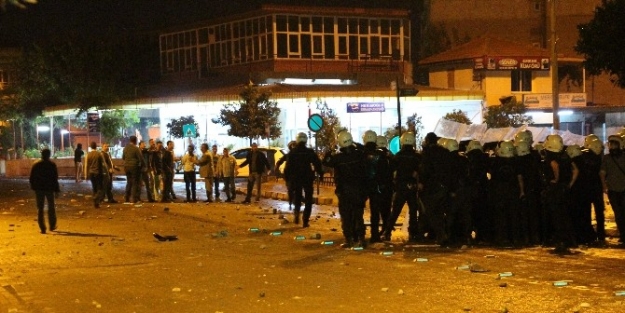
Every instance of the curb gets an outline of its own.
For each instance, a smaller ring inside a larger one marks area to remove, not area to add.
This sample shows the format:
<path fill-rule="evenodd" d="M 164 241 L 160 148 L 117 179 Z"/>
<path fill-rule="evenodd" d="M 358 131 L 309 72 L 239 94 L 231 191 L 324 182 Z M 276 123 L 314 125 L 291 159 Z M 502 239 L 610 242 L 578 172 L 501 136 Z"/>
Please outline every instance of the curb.
<path fill-rule="evenodd" d="M 261 190 L 261 197 L 275 200 L 288 201 L 288 195 L 284 192 L 279 192 L 271 190 Z M 338 205 L 338 203 L 334 203 L 334 198 L 329 197 L 325 197 L 313 196 L 313 204 L 322 205 Z M 247 192 L 247 187 L 236 187 L 236 193 L 245 195 Z M 256 196 L 256 190 L 251 191 L 253 196 Z"/>

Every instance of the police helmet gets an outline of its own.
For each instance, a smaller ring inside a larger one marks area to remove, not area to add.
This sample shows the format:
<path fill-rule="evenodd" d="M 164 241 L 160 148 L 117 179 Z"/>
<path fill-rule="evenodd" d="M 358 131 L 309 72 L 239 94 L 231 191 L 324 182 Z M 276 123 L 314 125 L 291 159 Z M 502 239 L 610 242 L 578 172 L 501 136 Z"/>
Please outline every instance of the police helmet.
<path fill-rule="evenodd" d="M 444 143 L 444 147 L 449 151 L 451 152 L 458 151 L 459 147 L 458 142 L 454 139 L 446 139 Z"/>
<path fill-rule="evenodd" d="M 497 151 L 497 156 L 504 158 L 510 158 L 514 157 L 515 153 L 515 149 L 514 145 L 512 141 L 507 140 L 500 143 L 498 148 Z"/>
<path fill-rule="evenodd" d="M 525 130 L 517 132 L 514 138 L 514 143 L 516 144 L 521 141 L 526 141 L 530 143 L 530 146 L 533 142 L 533 135 L 531 131 L 527 130 Z"/>
<path fill-rule="evenodd" d="M 544 149 L 548 151 L 557 153 L 562 152 L 564 146 L 562 137 L 561 136 L 556 134 L 551 134 L 553 135 L 548 135 L 544 143 Z"/>
<path fill-rule="evenodd" d="M 376 144 L 377 148 L 385 148 L 388 146 L 388 142 L 386 137 L 384 136 L 377 136 L 376 139 Z"/>
<path fill-rule="evenodd" d="M 571 145 L 566 148 L 566 152 L 570 158 L 574 158 L 581 155 L 582 153 L 581 147 L 579 145 L 575 144 L 574 144 L 572 145 Z"/>
<path fill-rule="evenodd" d="M 447 139 L 448 138 L 440 137 L 437 141 L 437 145 L 443 147 L 445 147 L 445 142 Z"/>
<path fill-rule="evenodd" d="M 603 152 L 604 148 L 603 144 L 602 143 L 599 139 L 595 139 L 597 140 L 593 140 L 587 143 L 585 143 L 585 148 L 591 151 L 597 155 L 599 155 Z"/>
<path fill-rule="evenodd" d="M 468 152 L 478 149 L 477 150 L 483 151 L 483 148 L 480 142 L 476 140 L 471 140 L 468 144 L 466 150 Z"/>
<path fill-rule="evenodd" d="M 372 143 L 376 143 L 377 137 L 377 135 L 375 131 L 371 130 L 367 130 L 362 136 L 363 144 Z"/>
<path fill-rule="evenodd" d="M 593 134 L 590 134 L 586 136 L 584 140 L 584 144 L 583 147 L 588 149 L 590 148 L 589 146 L 592 141 L 596 140 L 600 140 L 600 139 L 597 135 Z"/>
<path fill-rule="evenodd" d="M 299 143 L 306 143 L 308 138 L 308 136 L 303 132 L 299 132 L 296 137 L 296 142 Z"/>
<path fill-rule="evenodd" d="M 353 138 L 351 134 L 347 131 L 342 131 L 338 134 L 337 138 L 338 144 L 340 148 L 344 148 L 352 145 L 353 143 Z"/>
<path fill-rule="evenodd" d="M 416 143 L 416 138 L 414 133 L 412 132 L 406 132 L 402 134 L 400 138 L 400 145 L 402 146 L 406 145 L 410 145 L 414 147 Z"/>
<path fill-rule="evenodd" d="M 287 146 L 289 150 L 290 150 L 294 149 L 297 144 L 297 142 L 295 141 L 290 141 Z"/>
<path fill-rule="evenodd" d="M 515 141 L 516 153 L 519 156 L 524 156 L 530 154 L 531 150 L 531 147 L 530 142 L 523 140 L 519 140 L 521 141 Z"/>
<path fill-rule="evenodd" d="M 619 135 L 610 135 L 608 138 L 608 142 L 615 142 L 619 144 L 619 148 L 623 149 L 622 148 L 624 147 L 623 142 L 623 138 Z"/>

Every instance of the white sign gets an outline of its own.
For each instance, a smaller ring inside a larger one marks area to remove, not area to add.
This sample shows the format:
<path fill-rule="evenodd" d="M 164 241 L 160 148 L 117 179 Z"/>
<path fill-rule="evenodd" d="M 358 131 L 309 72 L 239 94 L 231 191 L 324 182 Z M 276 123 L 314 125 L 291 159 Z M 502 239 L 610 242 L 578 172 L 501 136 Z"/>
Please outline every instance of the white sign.
<path fill-rule="evenodd" d="M 523 97 L 523 103 L 529 108 L 549 108 L 553 107 L 552 94 L 524 94 Z M 587 102 L 586 95 L 585 93 L 559 93 L 559 107 L 582 107 L 586 106 Z"/>

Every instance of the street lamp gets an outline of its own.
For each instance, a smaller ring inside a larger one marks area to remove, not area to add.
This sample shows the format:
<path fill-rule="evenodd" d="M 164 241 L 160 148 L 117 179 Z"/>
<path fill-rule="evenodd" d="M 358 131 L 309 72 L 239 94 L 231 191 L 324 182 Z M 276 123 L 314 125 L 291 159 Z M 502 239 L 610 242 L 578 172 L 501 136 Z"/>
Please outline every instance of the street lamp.
<path fill-rule="evenodd" d="M 50 130 L 50 127 L 48 126 L 39 126 L 39 124 L 36 128 L 37 145 L 37 149 L 39 149 L 39 132 L 45 132 Z"/>
<path fill-rule="evenodd" d="M 64 151 L 64 135 L 69 133 L 69 131 L 64 129 L 61 129 L 60 134 L 61 132 L 61 151 Z"/>

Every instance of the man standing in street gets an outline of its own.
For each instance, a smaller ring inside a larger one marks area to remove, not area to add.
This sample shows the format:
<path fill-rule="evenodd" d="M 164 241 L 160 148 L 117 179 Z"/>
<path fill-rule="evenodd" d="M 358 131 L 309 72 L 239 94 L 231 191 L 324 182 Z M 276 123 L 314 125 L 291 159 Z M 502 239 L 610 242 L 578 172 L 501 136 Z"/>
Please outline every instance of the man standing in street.
<path fill-rule="evenodd" d="M 212 151 L 211 156 L 213 163 L 213 169 L 214 177 L 213 181 L 214 189 L 214 200 L 217 202 L 221 201 L 220 200 L 220 178 L 218 174 L 218 166 L 219 160 L 221 156 L 218 154 L 217 145 L 213 145 L 212 147 Z"/>
<path fill-rule="evenodd" d="M 157 146 L 154 139 L 149 139 L 149 145 L 148 149 L 149 155 L 148 171 L 150 185 L 149 187 L 152 193 L 154 200 L 160 200 L 160 194 L 158 186 L 160 185 L 160 177 L 157 177 L 156 169 L 156 165 L 159 164 Z"/>
<path fill-rule="evenodd" d="M 248 152 L 246 159 L 239 167 L 243 167 L 249 165 L 249 173 L 247 187 L 247 194 L 244 203 L 250 203 L 251 201 L 252 191 L 255 184 L 256 186 L 257 193 L 256 196 L 256 202 L 260 201 L 261 183 L 262 174 L 271 168 L 264 153 L 258 151 L 258 147 L 257 143 L 252 143 L 250 152 Z"/>
<path fill-rule="evenodd" d="M 105 164 L 104 159 L 101 153 L 97 149 L 97 145 L 95 141 L 90 143 L 90 147 L 91 151 L 87 155 L 87 173 L 92 184 L 94 205 L 95 208 L 99 208 L 99 204 L 103 201 L 104 197 L 104 177 L 105 173 L 108 173 L 108 169 Z"/>
<path fill-rule="evenodd" d="M 162 150 L 162 157 L 161 159 L 162 163 L 163 187 L 162 198 L 161 202 L 171 202 L 175 199 L 175 195 L 173 189 L 174 167 L 174 157 L 173 153 L 174 145 L 173 141 L 169 140 L 171 141 L 167 141 L 167 149 Z"/>
<path fill-rule="evenodd" d="M 135 203 L 140 201 L 141 168 L 143 161 L 142 153 L 137 145 L 137 137 L 133 135 L 129 139 L 129 143 L 124 147 L 122 157 L 127 180 L 125 195 L 125 202 L 130 202 Z"/>
<path fill-rule="evenodd" d="M 208 144 L 203 143 L 200 148 L 202 155 L 197 164 L 200 166 L 199 171 L 200 177 L 204 179 L 206 193 L 207 199 L 205 202 L 209 203 L 213 202 L 212 191 L 213 180 L 214 174 L 214 165 L 211 152 L 208 149 Z"/>
<path fill-rule="evenodd" d="M 105 142 L 102 146 L 102 154 L 107 171 L 104 175 L 103 188 L 103 192 L 109 203 L 117 203 L 113 196 L 112 191 L 112 186 L 113 174 L 114 170 L 118 170 L 118 168 L 113 164 L 112 159 L 109 152 L 109 144 Z"/>
<path fill-rule="evenodd" d="M 315 177 L 315 171 L 321 177 L 323 173 L 320 160 L 312 149 L 306 147 L 307 137 L 306 133 L 300 132 L 296 138 L 296 145 L 288 154 L 285 169 L 286 180 L 290 183 L 293 190 L 294 198 L 294 223 L 299 225 L 300 215 L 300 211 L 302 199 L 302 190 L 305 194 L 305 205 L 302 219 L 304 228 L 309 227 L 309 221 L 311 214 L 313 198 L 313 184 Z"/>
<path fill-rule="evenodd" d="M 234 180 L 237 174 L 238 169 L 236 160 L 233 156 L 229 155 L 229 151 L 228 148 L 223 148 L 223 155 L 219 158 L 218 167 L 218 173 L 222 180 L 224 184 L 224 188 L 227 198 L 225 202 L 234 202 L 236 195 L 236 191 L 235 187 Z"/>
<path fill-rule="evenodd" d="M 155 202 L 153 194 L 152 180 L 153 176 L 150 174 L 152 170 L 151 168 L 152 160 L 151 161 L 152 156 L 151 152 L 147 148 L 144 141 L 141 141 L 139 145 L 140 150 L 143 158 L 141 169 L 141 180 L 146 189 L 147 196 L 150 203 Z M 139 188 L 139 195 L 141 192 L 141 185 Z"/>
<path fill-rule="evenodd" d="M 604 193 L 606 193 L 615 216 L 615 221 L 620 235 L 619 240 L 619 245 L 625 246 L 625 155 L 623 155 L 624 140 L 619 135 L 612 135 L 608 137 L 608 145 L 609 153 L 603 157 L 601 166 L 600 175 Z"/>
<path fill-rule="evenodd" d="M 34 164 L 31 170 L 29 181 L 30 183 L 30 188 L 35 191 L 36 199 L 36 204 L 38 211 L 38 224 L 42 234 L 46 234 L 46 226 L 44 216 L 44 201 L 47 201 L 48 207 L 48 216 L 49 228 L 52 232 L 57 228 L 55 206 L 55 193 L 58 195 L 60 191 L 58 180 L 58 172 L 56 164 L 50 160 L 51 152 L 48 148 L 41 150 L 42 159 Z"/>

